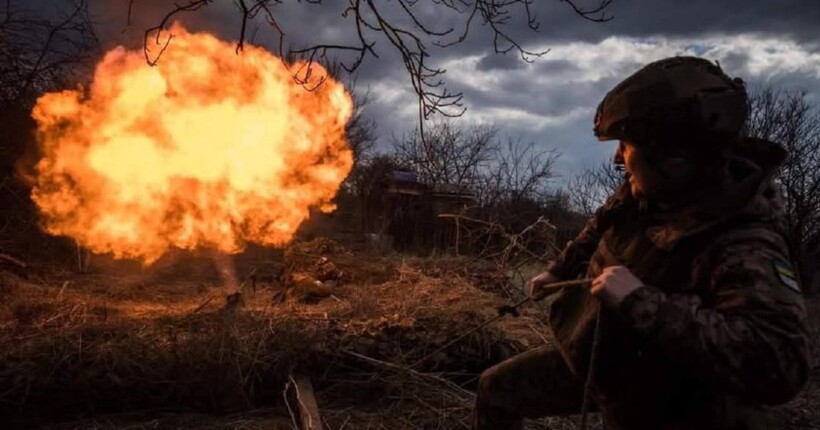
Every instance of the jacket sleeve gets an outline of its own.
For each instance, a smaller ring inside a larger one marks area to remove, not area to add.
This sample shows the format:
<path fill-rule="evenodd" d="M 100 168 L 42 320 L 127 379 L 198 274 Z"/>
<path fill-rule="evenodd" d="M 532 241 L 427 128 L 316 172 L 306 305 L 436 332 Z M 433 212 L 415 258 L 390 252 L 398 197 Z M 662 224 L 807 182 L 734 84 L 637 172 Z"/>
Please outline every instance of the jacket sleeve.
<path fill-rule="evenodd" d="M 657 287 L 643 286 L 626 297 L 617 310 L 622 317 L 672 362 L 693 370 L 695 375 L 716 381 L 742 397 L 765 404 L 778 404 L 791 400 L 807 382 L 810 366 L 810 350 L 804 302 L 796 278 L 790 271 L 785 240 L 771 229 L 760 228 L 734 234 L 713 247 L 702 279 L 709 283 L 709 293 L 702 298 L 693 294 L 667 294 Z"/>
<path fill-rule="evenodd" d="M 583 274 L 605 231 L 609 228 L 613 219 L 631 200 L 628 183 L 624 182 L 595 213 L 588 221 L 576 238 L 568 243 L 553 261 L 545 269 L 560 279 L 574 279 Z"/>
<path fill-rule="evenodd" d="M 580 274 L 584 272 L 587 264 L 598 245 L 602 233 L 598 228 L 599 221 L 597 217 L 593 216 L 574 240 L 568 242 L 564 248 L 553 261 L 548 264 L 546 270 L 558 278 L 564 280 L 577 278 Z"/>

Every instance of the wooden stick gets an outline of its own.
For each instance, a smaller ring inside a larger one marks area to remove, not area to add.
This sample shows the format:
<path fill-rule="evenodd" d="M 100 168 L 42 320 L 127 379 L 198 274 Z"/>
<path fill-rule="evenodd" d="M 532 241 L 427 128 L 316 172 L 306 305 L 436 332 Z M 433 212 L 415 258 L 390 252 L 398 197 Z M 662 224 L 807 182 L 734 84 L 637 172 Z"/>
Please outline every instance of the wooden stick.
<path fill-rule="evenodd" d="M 0 253 L 0 263 L 5 262 L 10 263 L 17 267 L 21 269 L 27 269 L 27 265 L 23 261 L 12 256 L 4 253 Z"/>
<path fill-rule="evenodd" d="M 294 383 L 297 402 L 299 409 L 301 425 L 301 430 L 322 430 L 322 424 L 317 403 L 310 378 L 305 375 L 297 374 L 294 378 Z"/>
<path fill-rule="evenodd" d="M 534 301 L 539 301 L 545 298 L 563 288 L 568 287 L 589 287 L 593 279 L 591 278 L 584 278 L 582 279 L 564 281 L 547 284 L 541 287 L 541 291 L 545 293 L 543 296 L 537 296 L 531 299 Z"/>

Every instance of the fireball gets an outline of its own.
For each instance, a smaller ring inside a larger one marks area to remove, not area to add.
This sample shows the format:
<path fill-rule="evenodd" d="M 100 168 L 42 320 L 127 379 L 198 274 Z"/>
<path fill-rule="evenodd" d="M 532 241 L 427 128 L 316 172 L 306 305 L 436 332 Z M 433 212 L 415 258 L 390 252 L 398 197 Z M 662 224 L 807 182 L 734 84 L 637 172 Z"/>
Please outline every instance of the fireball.
<path fill-rule="evenodd" d="M 98 62 L 90 88 L 43 94 L 31 113 L 38 126 L 38 144 L 42 157 L 36 166 L 31 195 L 41 214 L 42 227 L 50 234 L 68 236 L 93 252 L 153 262 L 173 247 L 185 249 L 212 248 L 229 253 L 241 251 L 248 242 L 277 246 L 287 244 L 313 208 L 332 210 L 332 200 L 352 166 L 353 158 L 343 130 L 352 112 L 351 95 L 318 64 L 313 64 L 306 83 L 295 80 L 293 75 L 305 70 L 304 63 L 289 64 L 260 47 L 248 46 L 238 56 L 233 45 L 206 33 L 190 33 L 177 24 L 170 30 L 174 35 L 155 67 L 147 64 L 142 50 L 130 51 L 120 46 L 110 51 Z"/>

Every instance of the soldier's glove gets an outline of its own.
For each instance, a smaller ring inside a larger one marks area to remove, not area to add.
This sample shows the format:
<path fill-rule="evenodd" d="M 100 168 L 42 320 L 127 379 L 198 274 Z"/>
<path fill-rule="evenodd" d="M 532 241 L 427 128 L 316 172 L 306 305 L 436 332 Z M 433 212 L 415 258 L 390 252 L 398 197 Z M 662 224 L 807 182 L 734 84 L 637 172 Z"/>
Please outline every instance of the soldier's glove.
<path fill-rule="evenodd" d="M 591 289 L 591 293 L 599 299 L 603 304 L 613 308 L 617 308 L 626 296 L 644 285 L 642 281 L 635 276 L 626 266 L 611 266 L 604 269 L 600 275 L 592 281 Z"/>
<path fill-rule="evenodd" d="M 546 289 L 541 287 L 560 281 L 559 279 L 547 270 L 531 279 L 526 286 L 526 294 L 534 301 L 542 300 L 552 293 L 558 291 L 554 289 Z"/>

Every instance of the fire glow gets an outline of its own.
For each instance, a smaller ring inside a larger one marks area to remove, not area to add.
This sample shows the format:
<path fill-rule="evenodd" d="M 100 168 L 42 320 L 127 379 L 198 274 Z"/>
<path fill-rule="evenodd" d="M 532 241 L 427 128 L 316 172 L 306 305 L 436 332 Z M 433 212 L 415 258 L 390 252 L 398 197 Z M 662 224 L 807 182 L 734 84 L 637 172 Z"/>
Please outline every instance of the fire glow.
<path fill-rule="evenodd" d="M 69 236 L 93 252 L 153 262 L 171 247 L 190 249 L 207 247 L 230 253 L 239 252 L 247 242 L 281 246 L 290 241 L 311 207 L 333 210 L 332 199 L 352 166 L 352 155 L 343 130 L 352 112 L 352 100 L 341 84 L 331 79 L 320 65 L 314 64 L 304 86 L 294 80 L 294 73 L 304 73 L 303 63 L 289 65 L 261 48 L 246 45 L 240 56 L 234 46 L 205 33 L 190 33 L 177 24 L 170 31 L 174 36 L 156 66 L 148 66 L 141 50 L 131 52 L 121 47 L 109 51 L 97 66 L 90 89 L 44 94 L 31 112 L 38 125 L 38 143 L 42 156 L 36 167 L 32 196 L 41 213 L 43 227 L 49 234 Z"/>

